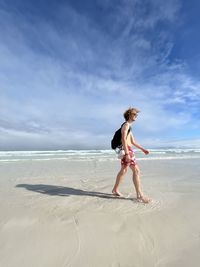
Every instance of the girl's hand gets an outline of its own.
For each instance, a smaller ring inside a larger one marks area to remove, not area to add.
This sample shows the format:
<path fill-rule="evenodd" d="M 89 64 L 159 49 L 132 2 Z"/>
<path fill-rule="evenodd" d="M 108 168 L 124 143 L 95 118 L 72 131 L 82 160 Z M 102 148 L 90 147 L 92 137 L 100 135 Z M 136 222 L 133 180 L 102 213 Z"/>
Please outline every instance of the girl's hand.
<path fill-rule="evenodd" d="M 144 153 L 144 154 L 148 155 L 150 152 L 147 150 L 146 149 L 142 149 L 142 150 Z"/>
<path fill-rule="evenodd" d="M 131 160 L 131 158 L 129 154 L 125 154 L 125 158 L 126 162 L 130 162 Z"/>

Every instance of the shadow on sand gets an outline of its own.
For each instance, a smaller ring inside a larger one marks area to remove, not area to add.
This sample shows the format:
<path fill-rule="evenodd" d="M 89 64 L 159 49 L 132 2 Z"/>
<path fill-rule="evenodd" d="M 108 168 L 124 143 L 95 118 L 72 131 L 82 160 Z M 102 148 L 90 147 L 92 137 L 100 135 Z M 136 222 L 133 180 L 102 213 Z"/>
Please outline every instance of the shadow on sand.
<path fill-rule="evenodd" d="M 19 188 L 24 188 L 28 190 L 43 194 L 45 194 L 53 196 L 63 196 L 68 197 L 73 195 L 78 196 L 87 196 L 103 198 L 108 199 L 118 199 L 135 200 L 132 198 L 117 197 L 112 194 L 105 193 L 92 191 L 87 191 L 70 187 L 66 187 L 53 185 L 37 184 L 19 184 L 15 186 Z"/>

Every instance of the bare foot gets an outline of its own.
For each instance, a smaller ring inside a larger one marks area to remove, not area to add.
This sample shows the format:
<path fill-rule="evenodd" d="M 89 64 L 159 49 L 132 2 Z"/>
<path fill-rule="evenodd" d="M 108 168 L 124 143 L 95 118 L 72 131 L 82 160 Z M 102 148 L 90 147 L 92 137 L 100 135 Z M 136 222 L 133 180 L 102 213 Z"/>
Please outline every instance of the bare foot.
<path fill-rule="evenodd" d="M 112 191 L 113 195 L 119 197 L 123 197 L 123 196 L 119 191 L 113 190 Z"/>
<path fill-rule="evenodd" d="M 153 199 L 143 196 L 139 196 L 141 197 L 137 197 L 137 200 L 140 202 L 147 204 L 151 202 L 152 200 Z"/>

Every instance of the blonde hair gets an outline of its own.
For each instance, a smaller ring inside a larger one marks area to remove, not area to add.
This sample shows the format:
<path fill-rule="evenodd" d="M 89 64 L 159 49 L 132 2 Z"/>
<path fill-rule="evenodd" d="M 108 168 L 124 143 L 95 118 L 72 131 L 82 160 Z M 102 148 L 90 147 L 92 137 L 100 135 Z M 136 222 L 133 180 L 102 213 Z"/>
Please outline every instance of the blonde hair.
<path fill-rule="evenodd" d="M 128 121 L 132 115 L 138 115 L 136 114 L 140 112 L 141 111 L 136 108 L 128 107 L 130 108 L 126 110 L 123 115 L 124 115 L 125 120 Z"/>

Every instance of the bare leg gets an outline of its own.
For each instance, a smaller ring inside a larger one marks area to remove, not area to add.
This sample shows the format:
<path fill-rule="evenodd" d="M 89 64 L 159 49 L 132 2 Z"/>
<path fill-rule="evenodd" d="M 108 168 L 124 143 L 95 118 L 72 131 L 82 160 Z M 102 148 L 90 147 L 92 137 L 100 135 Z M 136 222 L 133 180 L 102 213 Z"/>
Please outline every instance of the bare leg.
<path fill-rule="evenodd" d="M 144 203 L 148 203 L 152 200 L 147 197 L 145 197 L 142 191 L 141 187 L 140 174 L 140 170 L 138 165 L 132 166 L 131 164 L 130 168 L 132 169 L 133 173 L 133 182 L 135 187 L 137 198 L 140 201 Z"/>
<path fill-rule="evenodd" d="M 118 190 L 120 183 L 121 185 L 121 182 L 128 169 L 128 166 L 124 166 L 122 165 L 121 169 L 118 174 L 116 180 L 115 184 L 113 188 L 112 193 L 117 196 L 124 196 L 119 192 L 119 188 Z"/>

